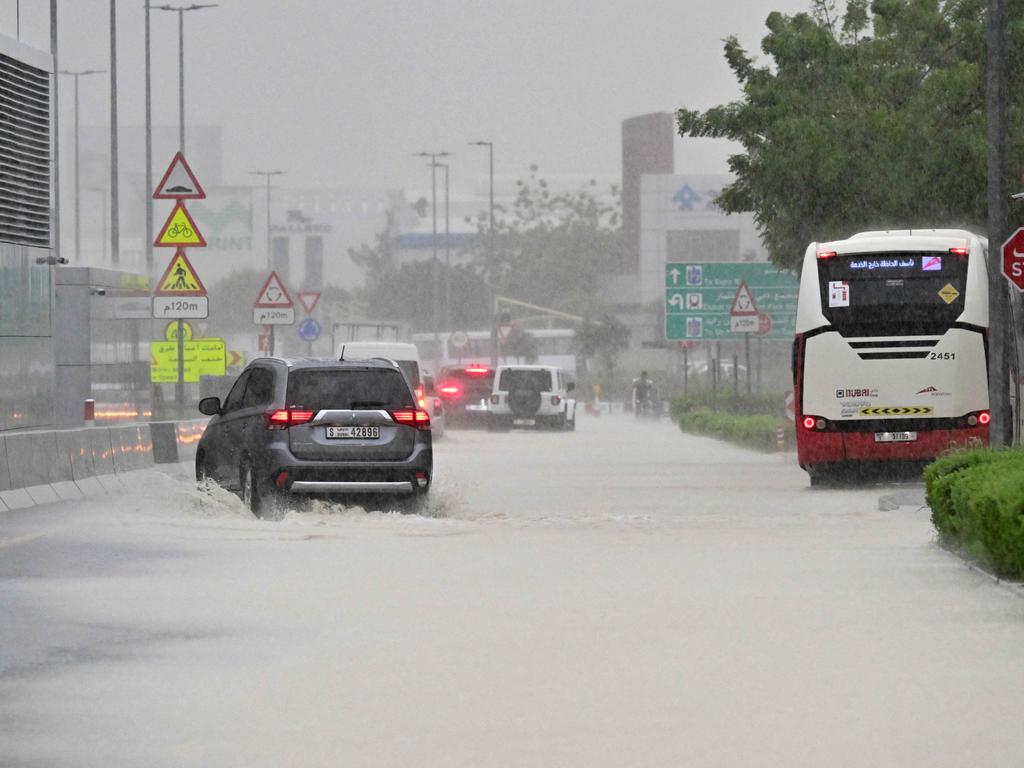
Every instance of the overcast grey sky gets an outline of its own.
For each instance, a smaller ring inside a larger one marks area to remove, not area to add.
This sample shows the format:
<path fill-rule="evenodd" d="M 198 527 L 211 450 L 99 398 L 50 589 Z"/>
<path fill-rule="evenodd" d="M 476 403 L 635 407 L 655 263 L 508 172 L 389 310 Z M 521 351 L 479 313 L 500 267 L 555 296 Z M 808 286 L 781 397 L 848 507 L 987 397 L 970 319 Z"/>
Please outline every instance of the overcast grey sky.
<path fill-rule="evenodd" d="M 732 33 L 757 52 L 768 12 L 806 10 L 809 0 L 638 1 L 578 0 L 354 0 L 220 0 L 220 7 L 186 15 L 186 112 L 190 123 L 221 124 L 225 129 L 225 170 L 228 181 L 250 183 L 246 171 L 257 166 L 288 169 L 287 185 L 421 186 L 427 169 L 411 154 L 422 149 L 453 151 L 452 183 L 471 183 L 487 170 L 483 149 L 465 146 L 470 139 L 494 140 L 498 174 L 518 174 L 534 161 L 550 173 L 616 175 L 620 172 L 619 122 L 627 116 L 682 106 L 705 107 L 736 96 L 737 87 L 722 57 L 721 39 Z M 60 0 L 61 67 L 106 67 L 109 57 L 107 0 Z M 121 125 L 137 125 L 143 122 L 143 3 L 121 1 L 118 16 Z M 153 11 L 154 121 L 173 124 L 177 121 L 177 15 Z M 725 147 L 677 143 L 677 171 L 724 171 Z M 48 46 L 48 0 L 21 0 L 22 39 L 41 47 Z M 83 124 L 107 124 L 109 107 L 104 79 L 82 84 Z M 15 0 L 0 0 L 0 26 L 13 37 Z"/>

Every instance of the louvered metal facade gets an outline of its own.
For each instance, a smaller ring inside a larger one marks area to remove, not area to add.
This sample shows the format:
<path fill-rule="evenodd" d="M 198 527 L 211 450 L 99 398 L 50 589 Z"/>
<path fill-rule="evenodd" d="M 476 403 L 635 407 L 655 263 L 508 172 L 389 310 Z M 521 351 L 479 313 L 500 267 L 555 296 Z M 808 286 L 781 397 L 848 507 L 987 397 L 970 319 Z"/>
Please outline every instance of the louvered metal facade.
<path fill-rule="evenodd" d="M 0 51 L 0 241 L 44 248 L 50 247 L 51 165 L 51 101 L 49 72 Z"/>

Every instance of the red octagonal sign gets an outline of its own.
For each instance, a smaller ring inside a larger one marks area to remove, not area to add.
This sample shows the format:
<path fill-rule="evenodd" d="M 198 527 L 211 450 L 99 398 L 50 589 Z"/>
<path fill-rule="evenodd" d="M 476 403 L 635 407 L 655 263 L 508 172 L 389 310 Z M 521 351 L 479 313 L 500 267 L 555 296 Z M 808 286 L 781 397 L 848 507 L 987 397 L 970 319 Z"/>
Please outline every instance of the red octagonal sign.
<path fill-rule="evenodd" d="M 1020 228 L 1002 245 L 1002 270 L 1005 277 L 1020 291 L 1024 291 L 1024 228 Z"/>

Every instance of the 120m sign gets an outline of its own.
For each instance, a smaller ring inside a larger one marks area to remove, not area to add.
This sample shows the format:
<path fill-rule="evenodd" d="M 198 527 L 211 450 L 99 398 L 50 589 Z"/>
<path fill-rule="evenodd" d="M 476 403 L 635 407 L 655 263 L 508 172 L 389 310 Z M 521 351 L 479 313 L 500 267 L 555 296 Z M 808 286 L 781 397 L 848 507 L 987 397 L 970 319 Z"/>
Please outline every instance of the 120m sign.
<path fill-rule="evenodd" d="M 207 318 L 209 313 L 208 297 L 204 296 L 177 297 L 169 296 L 158 296 L 153 298 L 153 317 L 159 319 Z"/>

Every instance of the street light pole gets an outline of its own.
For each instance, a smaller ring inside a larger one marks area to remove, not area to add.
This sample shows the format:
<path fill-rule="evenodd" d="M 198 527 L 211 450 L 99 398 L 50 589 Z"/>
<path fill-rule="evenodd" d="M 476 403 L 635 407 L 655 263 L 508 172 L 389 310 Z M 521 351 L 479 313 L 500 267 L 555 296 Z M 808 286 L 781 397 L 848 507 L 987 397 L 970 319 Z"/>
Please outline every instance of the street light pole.
<path fill-rule="evenodd" d="M 169 5 L 153 6 L 159 10 L 178 13 L 179 63 L 179 152 L 185 153 L 185 103 L 184 94 L 185 90 L 184 81 L 184 28 L 183 23 L 184 13 L 219 6 L 215 3 L 207 4 L 192 4 L 188 6 L 173 6 Z"/>
<path fill-rule="evenodd" d="M 494 178 L 494 163 L 493 142 L 487 141 L 476 141 L 469 144 L 476 146 L 487 146 L 489 155 L 489 235 L 488 274 L 491 291 L 492 316 L 491 321 L 491 367 L 496 367 L 498 363 L 498 348 L 497 325 L 498 314 L 495 283 L 496 278 L 495 219 Z"/>
<path fill-rule="evenodd" d="M 988 262 L 989 292 L 989 382 L 992 419 L 990 441 L 994 446 L 1004 446 L 1012 442 L 1013 427 L 1010 414 L 1008 348 L 1009 312 L 1007 286 L 1002 273 L 1001 246 L 1007 236 L 1008 206 L 1006 179 L 1007 107 L 1005 43 L 1006 29 L 1006 0 L 988 0 L 987 31 L 986 94 L 987 128 L 988 221 L 987 226 L 989 247 Z"/>
<path fill-rule="evenodd" d="M 153 191 L 152 164 L 152 105 L 151 82 L 151 45 L 150 0 L 144 0 L 144 42 L 145 54 L 144 58 L 145 102 L 145 196 L 146 213 L 145 218 L 145 238 L 144 242 L 146 274 L 152 279 L 154 275 L 153 254 L 153 204 L 152 195 Z"/>
<path fill-rule="evenodd" d="M 110 0 L 110 17 L 109 26 L 110 48 L 110 105 L 111 203 L 111 265 L 115 267 L 119 265 L 119 194 L 118 179 L 119 171 L 118 138 L 117 85 L 117 45 L 116 22 L 116 0 Z"/>
<path fill-rule="evenodd" d="M 271 177 L 276 176 L 283 175 L 286 171 L 278 170 L 257 170 L 249 172 L 255 175 L 263 176 L 266 180 L 266 257 L 268 274 L 272 269 L 271 238 Z M 268 352 L 271 357 L 274 353 L 275 341 L 275 325 L 269 325 L 269 335 Z"/>
<path fill-rule="evenodd" d="M 105 72 L 105 70 L 89 69 L 80 71 L 62 70 L 58 73 L 70 76 L 74 78 L 74 161 L 75 207 L 75 261 L 80 264 L 81 260 L 80 237 L 80 137 L 79 106 L 79 80 L 81 76 Z"/>
<path fill-rule="evenodd" d="M 432 196 L 432 218 L 433 222 L 432 237 L 433 260 L 432 265 L 432 321 L 434 341 L 439 341 L 439 277 L 439 266 L 437 240 L 436 169 L 438 167 L 437 158 L 449 156 L 449 152 L 421 152 L 416 155 L 431 158 Z"/>

